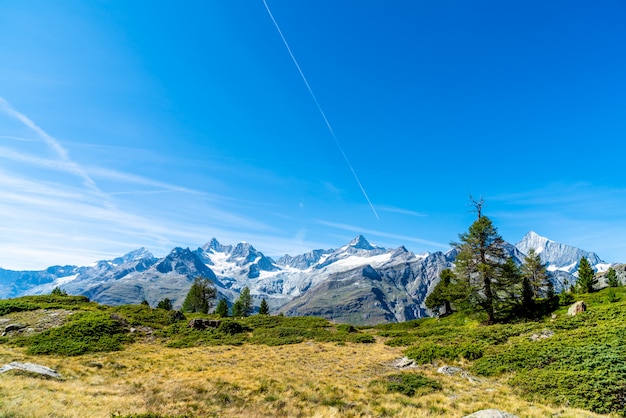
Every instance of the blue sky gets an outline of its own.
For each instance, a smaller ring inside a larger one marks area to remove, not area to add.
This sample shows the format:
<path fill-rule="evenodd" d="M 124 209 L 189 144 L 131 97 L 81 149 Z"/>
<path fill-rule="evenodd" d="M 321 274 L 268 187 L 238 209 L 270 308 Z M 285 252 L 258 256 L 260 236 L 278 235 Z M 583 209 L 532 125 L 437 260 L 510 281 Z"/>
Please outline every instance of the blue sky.
<path fill-rule="evenodd" d="M 296 254 L 318 248 L 337 248 L 361 232 L 373 243 L 387 247 L 403 245 L 415 252 L 444 250 L 474 221 L 467 194 L 485 197 L 485 214 L 493 219 L 504 239 L 514 243 L 530 230 L 554 240 L 597 252 L 605 261 L 626 261 L 626 183 L 624 172 L 626 121 L 626 4 L 622 1 L 335 1 L 266 0 L 337 137 L 338 148 L 261 0 L 195 1 L 28 1 L 1 2 L 0 26 L 0 268 L 37 269 L 56 264 L 87 264 L 144 246 L 160 257 L 176 246 L 197 248 L 213 237 L 224 243 L 249 242 L 268 255 Z M 377 217 L 351 171 L 350 164 L 371 201 Z"/>

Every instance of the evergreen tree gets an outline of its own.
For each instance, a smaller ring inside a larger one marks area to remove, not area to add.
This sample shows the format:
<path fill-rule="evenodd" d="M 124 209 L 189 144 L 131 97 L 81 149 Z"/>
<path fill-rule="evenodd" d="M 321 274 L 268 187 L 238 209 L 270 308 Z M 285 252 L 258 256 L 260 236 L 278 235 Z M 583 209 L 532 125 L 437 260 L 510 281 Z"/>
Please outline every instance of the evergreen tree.
<path fill-rule="evenodd" d="M 522 267 L 522 273 L 524 278 L 528 280 L 532 293 L 533 299 L 537 299 L 548 292 L 551 284 L 546 266 L 541 260 L 540 255 L 536 253 L 534 249 L 530 249 L 527 256 L 525 258 Z"/>
<path fill-rule="evenodd" d="M 242 317 L 246 317 L 250 315 L 253 311 L 252 299 L 249 288 L 247 286 L 242 289 L 239 297 L 236 301 L 233 306 L 233 316 Z"/>
<path fill-rule="evenodd" d="M 451 301 L 453 297 L 451 294 L 452 289 L 451 284 L 454 278 L 454 272 L 449 269 L 444 269 L 440 274 L 440 280 L 439 282 L 425 300 L 425 304 L 427 308 L 435 312 L 440 316 L 445 316 L 452 313 Z M 439 308 L 444 308 L 442 313 Z"/>
<path fill-rule="evenodd" d="M 51 291 L 51 295 L 58 296 L 67 296 L 67 292 L 63 290 L 59 287 L 57 286 Z"/>
<path fill-rule="evenodd" d="M 143 299 L 141 303 L 140 304 L 140 305 L 150 307 L 149 302 L 145 299 Z"/>
<path fill-rule="evenodd" d="M 233 317 L 241 317 L 245 316 L 244 311 L 243 305 L 240 299 L 238 299 L 233 303 L 232 308 L 232 313 Z"/>
<path fill-rule="evenodd" d="M 459 250 L 456 260 L 454 290 L 455 297 L 454 304 L 464 310 L 469 311 L 482 310 L 487 316 L 487 324 L 494 324 L 496 316 L 513 302 L 511 284 L 516 278 L 511 277 L 507 267 L 507 258 L 503 246 L 504 242 L 490 219 L 481 213 L 483 201 L 472 201 L 478 214 L 478 219 L 472 224 L 467 232 L 459 234 L 460 242 L 451 244 Z"/>
<path fill-rule="evenodd" d="M 619 282 L 616 271 L 611 267 L 607 271 L 606 275 L 607 283 L 609 287 L 618 287 L 620 283 Z"/>
<path fill-rule="evenodd" d="M 163 309 L 169 311 L 173 309 L 173 306 L 171 300 L 168 298 L 164 298 L 158 302 L 156 308 Z"/>
<path fill-rule="evenodd" d="M 218 303 L 215 312 L 217 314 L 221 317 L 223 318 L 228 317 L 229 313 L 229 310 L 228 306 L 227 301 L 225 298 L 221 298 Z"/>
<path fill-rule="evenodd" d="M 211 308 L 213 299 L 216 297 L 217 293 L 215 287 L 208 278 L 202 277 L 197 277 L 194 282 L 189 291 L 182 306 L 182 310 L 185 312 L 191 312 L 208 313 L 209 309 Z"/>
<path fill-rule="evenodd" d="M 579 263 L 578 270 L 578 287 L 581 292 L 586 293 L 590 293 L 594 291 L 594 287 L 598 282 L 597 278 L 595 277 L 595 273 L 586 257 L 582 257 Z"/>
<path fill-rule="evenodd" d="M 269 315 L 269 307 L 266 300 L 264 299 L 262 299 L 259 309 L 259 315 Z"/>

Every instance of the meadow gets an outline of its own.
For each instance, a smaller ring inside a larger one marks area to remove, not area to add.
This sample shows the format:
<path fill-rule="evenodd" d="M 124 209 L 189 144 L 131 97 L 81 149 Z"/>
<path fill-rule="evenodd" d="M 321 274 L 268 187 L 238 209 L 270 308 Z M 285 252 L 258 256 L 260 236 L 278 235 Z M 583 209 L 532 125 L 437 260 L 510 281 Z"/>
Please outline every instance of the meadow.
<path fill-rule="evenodd" d="M 622 287 L 576 297 L 587 301 L 588 312 L 574 317 L 567 316 L 565 306 L 543 320 L 483 326 L 480 319 L 457 315 L 363 328 L 333 324 L 321 318 L 254 315 L 248 318 L 223 320 L 217 329 L 193 330 L 186 326 L 190 315 L 184 320 L 171 311 L 140 306 L 108 307 L 89 302 L 85 298 L 42 296 L 0 301 L 0 319 L 4 324 L 21 323 L 25 328 L 0 338 L 0 366 L 15 361 L 36 363 L 56 369 L 64 378 L 58 380 L 16 371 L 0 374 L 0 417 L 184 417 L 207 416 L 260 417 L 280 416 L 291 417 L 393 417 L 438 416 L 461 417 L 481 409 L 496 408 L 524 417 L 572 417 L 623 416 L 624 348 L 626 293 Z M 442 364 L 460 367 L 466 372 L 449 377 L 436 372 Z M 395 362 L 406 356 L 415 361 L 414 367 L 398 368 Z"/>

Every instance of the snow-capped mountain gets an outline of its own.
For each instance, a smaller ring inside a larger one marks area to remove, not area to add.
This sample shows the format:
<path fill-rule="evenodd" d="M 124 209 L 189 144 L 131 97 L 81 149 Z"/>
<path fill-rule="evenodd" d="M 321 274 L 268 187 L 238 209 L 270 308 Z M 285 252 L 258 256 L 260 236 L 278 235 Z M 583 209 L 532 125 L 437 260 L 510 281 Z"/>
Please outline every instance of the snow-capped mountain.
<path fill-rule="evenodd" d="M 360 234 L 347 244 L 337 249 L 315 250 L 296 256 L 286 255 L 275 261 L 247 243 L 224 245 L 214 238 L 195 250 L 176 248 L 159 260 L 143 247 L 116 259 L 100 261 L 90 266 L 54 266 L 42 271 L 27 271 L 19 272 L 0 269 L 0 298 L 13 297 L 25 294 L 47 294 L 57 285 L 71 294 L 83 294 L 95 301 L 112 305 L 148 301 L 151 306 L 166 297 L 173 301 L 174 307 L 180 307 L 194 279 L 199 276 L 207 277 L 215 283 L 219 297 L 224 297 L 231 303 L 237 298 L 242 288 L 249 287 L 256 306 L 265 298 L 273 312 L 283 312 L 288 315 L 319 315 L 340 322 L 359 324 L 372 324 L 391 321 L 403 321 L 425 316 L 424 299 L 437 283 L 441 270 L 452 267 L 458 250 L 454 250 L 417 255 L 402 247 L 387 249 L 371 244 Z M 609 264 L 605 263 L 595 254 L 554 242 L 531 231 L 515 246 L 505 243 L 505 250 L 519 265 L 530 248 L 535 248 L 552 274 L 556 290 L 560 291 L 566 283 L 575 283 L 577 263 L 584 255 L 599 272 L 607 269 Z"/>
<path fill-rule="evenodd" d="M 546 265 L 549 271 L 563 271 L 572 274 L 577 270 L 579 261 L 583 257 L 587 258 L 596 271 L 606 271 L 611 264 L 603 261 L 597 254 L 590 252 L 564 244 L 558 243 L 547 238 L 543 237 L 532 231 L 530 231 L 515 245 L 518 250 L 527 255 L 530 249 L 535 249 L 535 253 L 539 254 L 542 260 Z"/>

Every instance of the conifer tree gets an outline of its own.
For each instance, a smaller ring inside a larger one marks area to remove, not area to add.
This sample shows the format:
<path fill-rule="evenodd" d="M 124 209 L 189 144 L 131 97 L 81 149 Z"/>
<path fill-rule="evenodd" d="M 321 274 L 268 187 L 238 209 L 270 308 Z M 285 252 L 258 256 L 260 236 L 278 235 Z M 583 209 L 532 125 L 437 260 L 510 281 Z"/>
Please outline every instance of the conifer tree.
<path fill-rule="evenodd" d="M 269 307 L 267 301 L 263 298 L 260 304 L 259 311 L 259 315 L 269 315 Z"/>
<path fill-rule="evenodd" d="M 235 302 L 233 306 L 233 316 L 246 317 L 250 315 L 253 311 L 252 299 L 249 288 L 247 286 L 242 289 L 239 298 Z"/>
<path fill-rule="evenodd" d="M 522 267 L 522 273 L 524 278 L 528 280 L 532 293 L 533 300 L 540 297 L 548 291 L 551 283 L 549 280 L 549 276 L 545 265 L 541 260 L 540 255 L 535 252 L 535 249 L 530 249 L 527 256 L 525 258 Z"/>
<path fill-rule="evenodd" d="M 162 309 L 169 311 L 173 309 L 173 306 L 171 300 L 168 298 L 164 298 L 158 302 L 156 307 Z"/>
<path fill-rule="evenodd" d="M 496 320 L 496 315 L 504 312 L 513 301 L 511 297 L 514 293 L 511 284 L 518 278 L 510 277 L 510 266 L 507 268 L 507 258 L 503 246 L 504 242 L 490 219 L 482 214 L 483 200 L 477 201 L 472 200 L 478 215 L 477 220 L 472 224 L 467 232 L 459 234 L 459 243 L 451 243 L 459 250 L 456 260 L 454 290 L 455 297 L 454 304 L 463 310 L 468 311 L 482 310 L 487 316 L 487 324 L 493 324 Z"/>
<path fill-rule="evenodd" d="M 620 283 L 619 282 L 616 271 L 611 266 L 607 271 L 606 275 L 607 283 L 609 287 L 618 287 Z"/>
<path fill-rule="evenodd" d="M 221 298 L 218 303 L 215 312 L 218 315 L 223 318 L 228 317 L 229 311 L 227 301 L 225 298 Z"/>
<path fill-rule="evenodd" d="M 578 270 L 578 282 L 577 282 L 579 290 L 584 293 L 590 293 L 594 291 L 594 286 L 597 285 L 598 281 L 595 277 L 595 273 L 589 262 L 586 257 L 582 257 L 579 263 Z"/>
<path fill-rule="evenodd" d="M 189 291 L 182 306 L 182 310 L 186 312 L 191 312 L 208 313 L 209 309 L 211 308 L 213 299 L 216 297 L 217 293 L 215 287 L 208 278 L 202 277 L 197 277 L 194 282 Z"/>
<path fill-rule="evenodd" d="M 453 297 L 451 293 L 452 289 L 451 284 L 454 278 L 454 272 L 449 269 L 444 269 L 440 274 L 440 280 L 431 293 L 426 297 L 425 302 L 426 307 L 431 310 L 436 312 L 440 316 L 445 316 L 452 313 L 451 301 Z M 443 307 L 443 311 L 439 310 Z"/>

